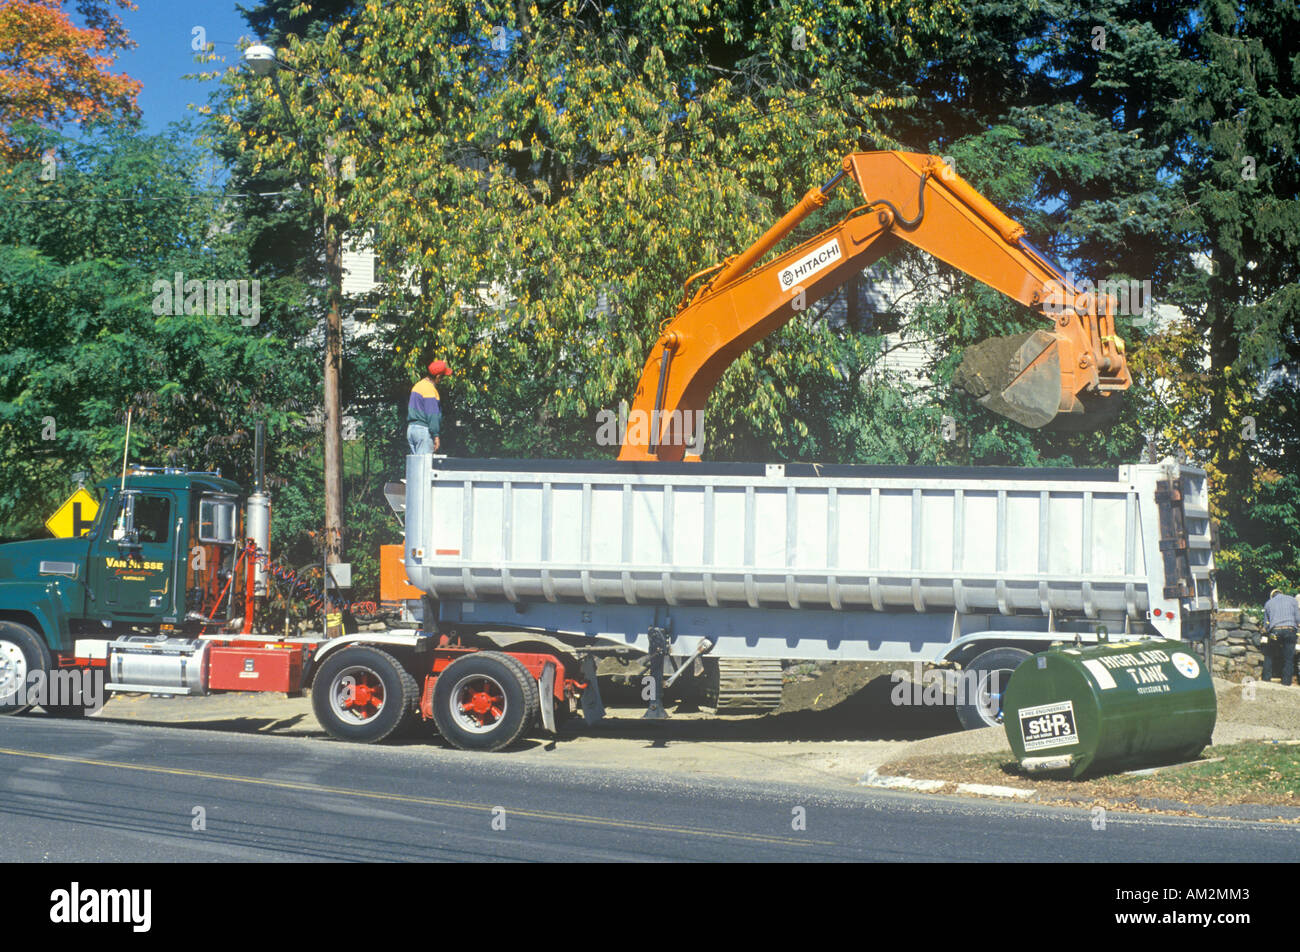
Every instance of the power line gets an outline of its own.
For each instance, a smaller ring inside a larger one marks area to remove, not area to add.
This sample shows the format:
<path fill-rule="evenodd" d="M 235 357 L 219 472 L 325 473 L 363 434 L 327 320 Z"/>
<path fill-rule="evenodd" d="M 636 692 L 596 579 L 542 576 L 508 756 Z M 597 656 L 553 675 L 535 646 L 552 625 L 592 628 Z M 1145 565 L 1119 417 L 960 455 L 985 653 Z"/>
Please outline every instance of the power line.
<path fill-rule="evenodd" d="M 299 191 L 290 189 L 270 192 L 235 193 L 207 192 L 196 191 L 181 195 L 161 196 L 107 197 L 51 198 L 17 199 L 0 199 L 0 204 L 64 204 L 153 202 L 186 201 L 198 198 L 214 198 L 218 200 L 274 197 L 287 194 L 293 194 Z"/>

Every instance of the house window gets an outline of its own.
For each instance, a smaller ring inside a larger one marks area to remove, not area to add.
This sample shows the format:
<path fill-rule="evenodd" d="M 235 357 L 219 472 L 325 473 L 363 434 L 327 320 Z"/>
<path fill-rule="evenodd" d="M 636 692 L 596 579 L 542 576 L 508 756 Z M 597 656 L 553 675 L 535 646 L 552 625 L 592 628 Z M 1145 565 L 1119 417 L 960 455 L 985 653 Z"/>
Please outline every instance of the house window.
<path fill-rule="evenodd" d="M 869 315 L 863 329 L 865 333 L 874 334 L 890 334 L 899 332 L 901 325 L 901 315 L 896 312 L 878 312 Z"/>

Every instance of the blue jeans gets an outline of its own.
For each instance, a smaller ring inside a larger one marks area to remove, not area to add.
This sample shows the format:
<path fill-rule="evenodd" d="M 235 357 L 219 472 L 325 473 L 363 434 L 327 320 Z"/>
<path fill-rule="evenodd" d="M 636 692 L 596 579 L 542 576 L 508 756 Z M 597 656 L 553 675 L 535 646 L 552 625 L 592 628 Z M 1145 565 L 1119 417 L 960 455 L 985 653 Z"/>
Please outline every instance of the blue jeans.
<path fill-rule="evenodd" d="M 426 425 L 415 423 L 408 423 L 407 437 L 411 455 L 428 455 L 433 453 L 433 439 Z"/>

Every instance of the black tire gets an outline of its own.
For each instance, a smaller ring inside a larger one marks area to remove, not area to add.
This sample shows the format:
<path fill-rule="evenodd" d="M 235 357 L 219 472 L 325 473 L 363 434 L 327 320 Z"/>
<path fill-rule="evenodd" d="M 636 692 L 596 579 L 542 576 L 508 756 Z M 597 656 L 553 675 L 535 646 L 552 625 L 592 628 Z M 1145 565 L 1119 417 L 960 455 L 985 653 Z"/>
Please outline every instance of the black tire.
<path fill-rule="evenodd" d="M 23 713 L 35 705 L 20 702 L 27 700 L 27 677 L 32 671 L 41 670 L 47 677 L 51 668 L 51 655 L 43 640 L 32 628 L 16 622 L 0 620 L 0 715 L 10 715 Z"/>
<path fill-rule="evenodd" d="M 49 715 L 53 717 L 72 719 L 84 718 L 90 714 L 92 709 L 83 705 L 42 705 L 42 709 Z"/>
<path fill-rule="evenodd" d="M 540 687 L 538 682 L 519 659 L 503 652 L 492 652 L 500 655 L 504 662 L 512 666 L 525 689 L 527 710 L 525 717 L 525 732 L 540 721 Z M 556 677 L 562 680 L 564 668 L 557 669 Z"/>
<path fill-rule="evenodd" d="M 523 664 L 513 657 L 499 652 L 477 652 L 455 660 L 438 676 L 433 692 L 433 717 L 440 734 L 455 747 L 466 750 L 498 751 L 516 742 L 535 722 L 539 705 L 537 684 Z M 493 699 L 498 703 L 480 711 L 466 708 L 471 699 L 485 703 Z"/>
<path fill-rule="evenodd" d="M 341 740 L 364 743 L 374 743 L 384 740 L 404 725 L 414 712 L 419 690 L 413 677 L 391 654 L 370 646 L 357 645 L 343 648 L 320 664 L 312 684 L 312 705 L 318 721 L 330 735 Z M 365 689 L 365 697 L 358 697 L 358 689 Z"/>
<path fill-rule="evenodd" d="M 965 730 L 1002 725 L 1002 701 L 1014 672 L 1031 654 L 1023 649 L 1008 647 L 989 649 L 975 657 L 963 670 L 963 679 L 958 696 L 957 716 Z"/>

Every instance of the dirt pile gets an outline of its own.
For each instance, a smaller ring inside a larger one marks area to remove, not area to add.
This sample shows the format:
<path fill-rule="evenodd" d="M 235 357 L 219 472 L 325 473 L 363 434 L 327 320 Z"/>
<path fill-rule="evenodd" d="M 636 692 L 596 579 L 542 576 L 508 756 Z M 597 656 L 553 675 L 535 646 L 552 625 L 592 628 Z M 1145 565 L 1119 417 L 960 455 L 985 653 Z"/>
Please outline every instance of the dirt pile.
<path fill-rule="evenodd" d="M 1214 678 L 1218 707 L 1218 717 L 1214 734 L 1214 743 L 1230 743 L 1245 740 L 1273 740 L 1300 739 L 1300 687 L 1270 682 L 1254 682 L 1238 683 L 1218 678 Z"/>

